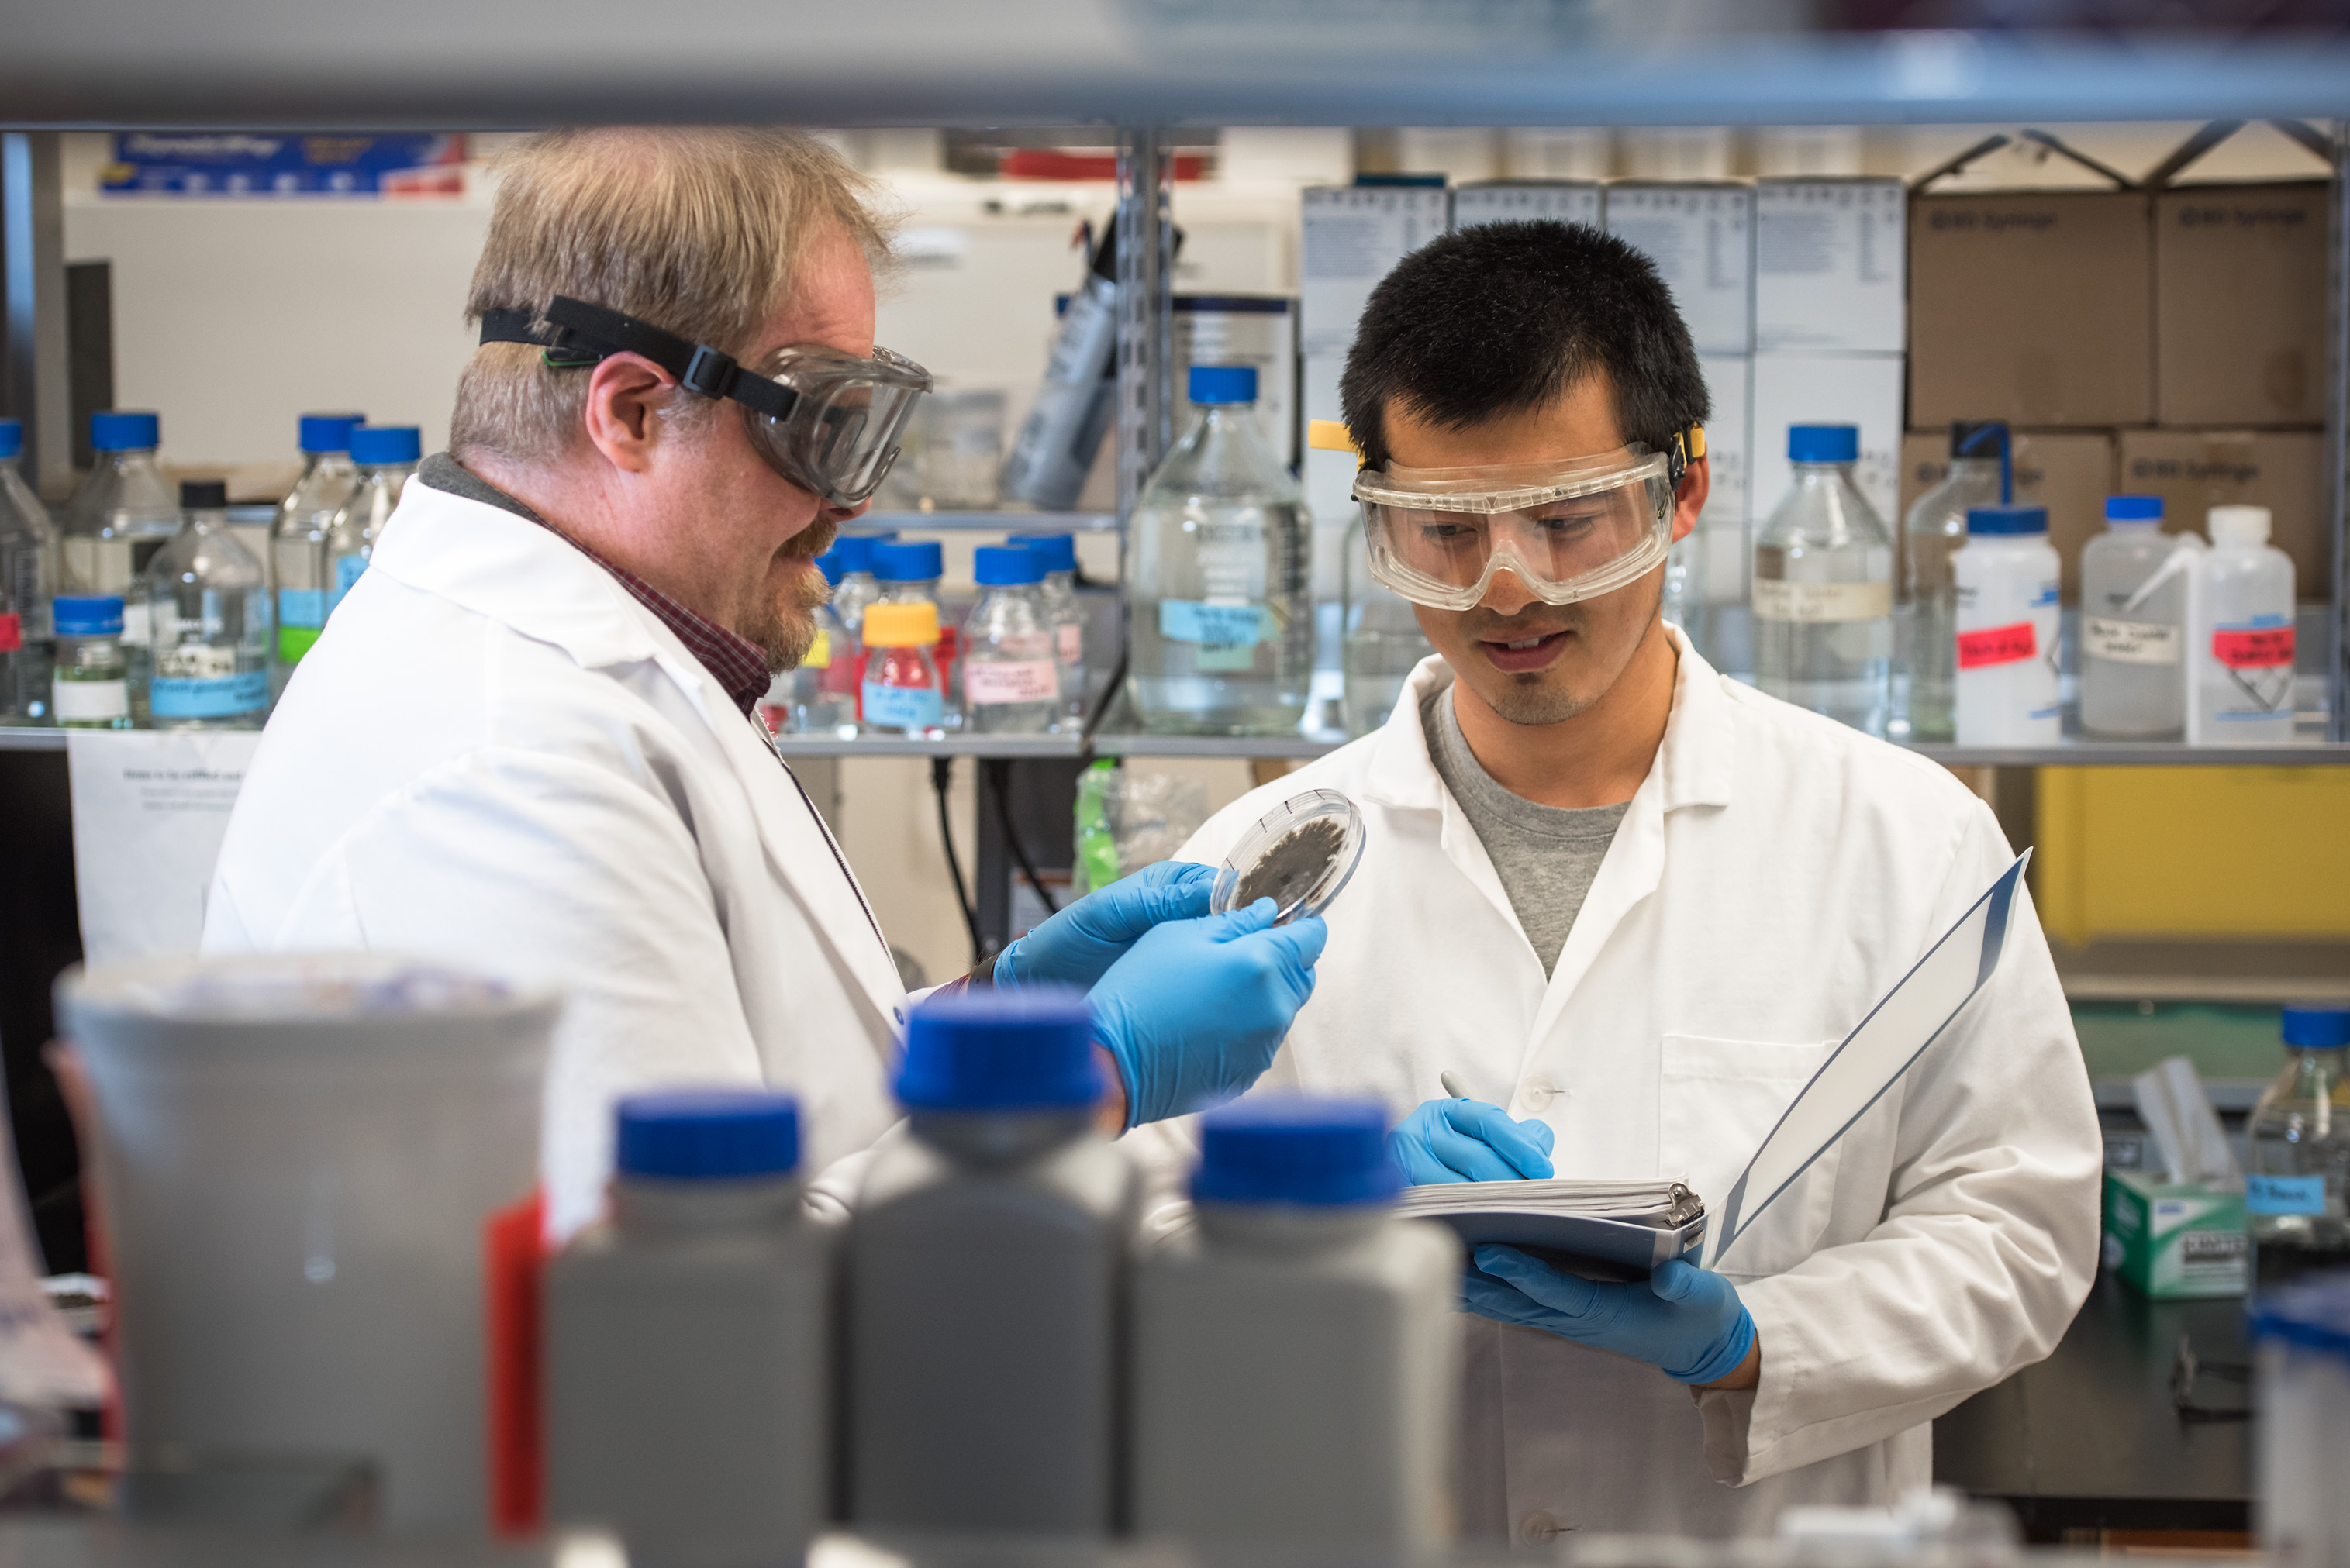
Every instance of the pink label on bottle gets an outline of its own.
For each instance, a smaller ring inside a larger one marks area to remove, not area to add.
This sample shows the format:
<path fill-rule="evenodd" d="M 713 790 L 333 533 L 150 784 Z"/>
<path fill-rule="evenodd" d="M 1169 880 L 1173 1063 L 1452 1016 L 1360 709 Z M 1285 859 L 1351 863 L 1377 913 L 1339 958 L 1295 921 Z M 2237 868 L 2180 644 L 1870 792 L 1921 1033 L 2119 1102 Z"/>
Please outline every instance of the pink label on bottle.
<path fill-rule="evenodd" d="M 1061 663 L 1075 664 L 1083 660 L 1083 628 L 1074 622 L 1060 625 L 1056 628 L 1056 656 Z"/>
<path fill-rule="evenodd" d="M 1957 664 L 1964 670 L 2029 660 L 2038 656 L 2034 624 L 2025 621 L 1984 629 L 1960 632 L 1957 637 Z"/>
<path fill-rule="evenodd" d="M 967 660 L 962 670 L 965 701 L 973 704 L 991 704 L 1051 701 L 1057 698 L 1055 666 L 1052 660 L 984 661 Z"/>
<path fill-rule="evenodd" d="M 2231 669 L 2270 668 L 2293 665 L 2295 656 L 2295 628 L 2289 626 L 2274 628 L 2215 630 L 2212 640 L 2213 655 L 2220 663 Z"/>

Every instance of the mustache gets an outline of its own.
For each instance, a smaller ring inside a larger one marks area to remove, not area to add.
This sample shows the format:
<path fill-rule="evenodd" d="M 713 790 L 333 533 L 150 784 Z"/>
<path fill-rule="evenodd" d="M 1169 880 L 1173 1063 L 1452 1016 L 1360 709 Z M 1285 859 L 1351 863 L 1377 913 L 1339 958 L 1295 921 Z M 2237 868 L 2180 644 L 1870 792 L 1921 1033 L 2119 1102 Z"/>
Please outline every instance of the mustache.
<path fill-rule="evenodd" d="M 1461 635 L 1472 641 L 1520 641 L 1582 628 L 1582 617 L 1574 606 L 1537 606 L 1540 615 L 1525 612 L 1509 618 L 1480 608 L 1465 612 L 1460 625 Z"/>
<path fill-rule="evenodd" d="M 837 522 L 820 518 L 801 533 L 790 539 L 777 554 L 786 558 L 812 560 L 827 552 L 837 539 L 840 529 Z"/>

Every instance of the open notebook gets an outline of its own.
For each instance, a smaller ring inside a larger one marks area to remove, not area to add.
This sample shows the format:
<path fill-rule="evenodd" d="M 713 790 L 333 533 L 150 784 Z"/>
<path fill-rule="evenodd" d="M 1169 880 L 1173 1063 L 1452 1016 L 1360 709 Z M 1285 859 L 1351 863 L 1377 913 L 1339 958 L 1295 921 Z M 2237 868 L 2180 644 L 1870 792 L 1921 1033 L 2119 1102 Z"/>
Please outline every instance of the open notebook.
<path fill-rule="evenodd" d="M 1841 1043 L 1791 1103 L 1713 1216 L 1700 1197 L 1678 1180 L 1549 1179 L 1428 1185 L 1407 1188 L 1399 1202 L 1402 1214 L 1445 1220 L 1469 1243 L 1503 1242 L 1533 1248 L 1580 1273 L 1602 1279 L 1640 1278 L 1671 1257 L 1716 1263 L 1742 1232 L 1900 1077 L 1994 971 L 2002 950 L 2029 852 L 2027 848 Z"/>

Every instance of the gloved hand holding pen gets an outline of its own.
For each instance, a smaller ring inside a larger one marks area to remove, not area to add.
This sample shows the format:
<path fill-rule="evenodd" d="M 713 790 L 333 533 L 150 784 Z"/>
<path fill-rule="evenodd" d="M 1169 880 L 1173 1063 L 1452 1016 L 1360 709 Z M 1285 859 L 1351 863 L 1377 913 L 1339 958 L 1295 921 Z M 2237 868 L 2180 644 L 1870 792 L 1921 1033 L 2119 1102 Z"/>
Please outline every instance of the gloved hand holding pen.
<path fill-rule="evenodd" d="M 1389 1149 L 1412 1184 L 1546 1179 L 1555 1173 L 1550 1158 L 1555 1136 L 1547 1125 L 1536 1120 L 1516 1121 L 1497 1106 L 1463 1096 L 1425 1101 L 1388 1135 Z"/>

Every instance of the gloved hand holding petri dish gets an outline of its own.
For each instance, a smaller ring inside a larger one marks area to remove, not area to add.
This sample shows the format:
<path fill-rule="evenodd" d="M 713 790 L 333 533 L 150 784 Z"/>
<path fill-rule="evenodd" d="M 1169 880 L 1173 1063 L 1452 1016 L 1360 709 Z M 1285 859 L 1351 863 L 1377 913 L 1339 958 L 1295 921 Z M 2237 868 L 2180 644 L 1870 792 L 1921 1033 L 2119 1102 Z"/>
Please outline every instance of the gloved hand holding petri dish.
<path fill-rule="evenodd" d="M 1347 884 L 1362 858 L 1367 836 L 1363 815 L 1349 798 L 1335 790 L 1316 789 L 1283 802 L 1242 836 L 1218 870 L 1209 900 L 1215 914 L 1245 908 L 1261 898 L 1273 898 L 1277 907 L 1275 925 L 1323 913 Z"/>

